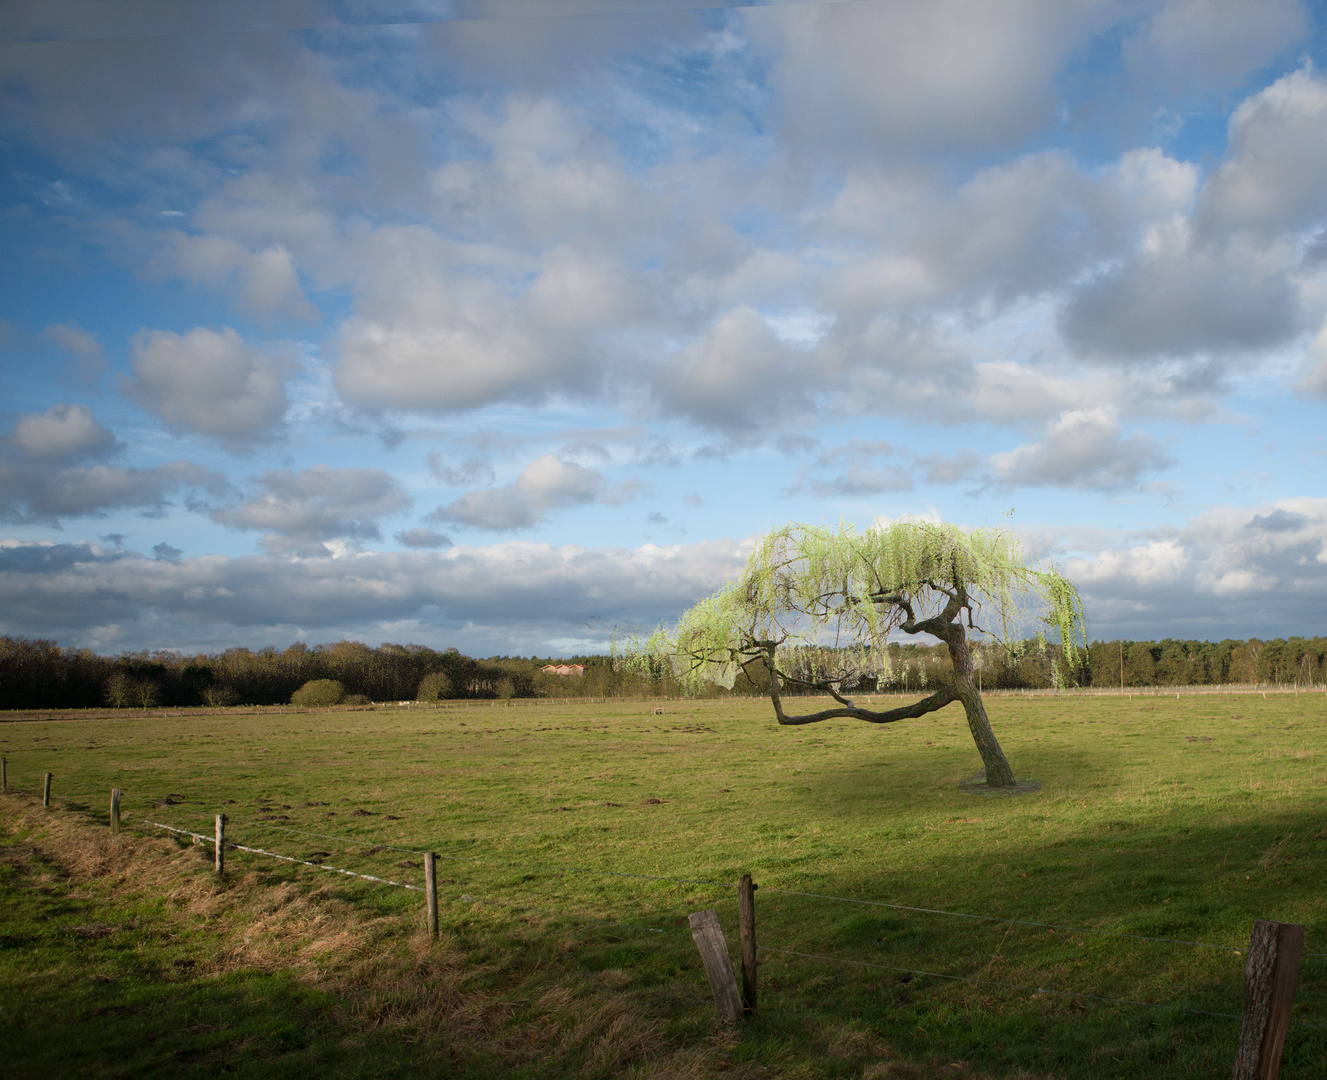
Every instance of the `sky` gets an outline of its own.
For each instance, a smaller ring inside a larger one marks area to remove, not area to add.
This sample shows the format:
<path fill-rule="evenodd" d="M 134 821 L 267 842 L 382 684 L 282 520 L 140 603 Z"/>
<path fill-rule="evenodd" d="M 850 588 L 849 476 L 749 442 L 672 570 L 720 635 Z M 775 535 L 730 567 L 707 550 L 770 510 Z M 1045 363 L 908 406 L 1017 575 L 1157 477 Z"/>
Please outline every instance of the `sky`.
<path fill-rule="evenodd" d="M 614 632 L 668 621 L 738 572 L 754 537 L 790 521 L 829 525 L 911 517 L 1014 530 L 1031 558 L 1058 564 L 1081 589 L 1092 639 L 1241 638 L 1327 634 L 1327 10 L 1298 0 L 862 0 L 744 5 L 676 0 L 13 0 L 0 8 L 0 632 L 108 653 L 359 640 L 539 657 L 606 650 Z"/>

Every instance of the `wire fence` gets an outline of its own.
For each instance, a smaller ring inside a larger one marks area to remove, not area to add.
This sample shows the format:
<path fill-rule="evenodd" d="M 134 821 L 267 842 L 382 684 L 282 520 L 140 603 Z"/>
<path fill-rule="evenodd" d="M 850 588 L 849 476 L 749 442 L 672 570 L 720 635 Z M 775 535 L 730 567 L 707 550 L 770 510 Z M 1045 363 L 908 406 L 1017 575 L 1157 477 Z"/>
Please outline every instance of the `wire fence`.
<path fill-rule="evenodd" d="M 1066 990 L 871 962 L 758 944 L 759 952 L 880 971 L 1052 996 L 1155 1009 L 1239 1021 L 1240 1014 L 1201 1009 L 1174 1003 L 1160 1003 L 1073 990 Z M 1225 945 L 959 912 L 795 890 L 761 884 L 760 889 L 765 892 L 963 919 L 1130 939 L 1154 943 L 1198 947 L 1243 956 L 1243 950 Z M 654 875 L 633 874 L 600 869 L 477 860 L 467 856 L 449 856 L 453 858 L 512 869 L 589 874 L 657 882 L 704 885 L 735 889 L 738 883 Z M 462 893 L 458 900 L 500 907 L 513 912 L 533 912 L 547 916 L 677 937 L 690 936 L 653 927 L 636 927 L 618 920 L 536 908 L 506 900 L 483 899 Z M 249 822 L 251 826 L 353 844 L 356 839 L 260 822 Z M 227 844 L 228 848 L 265 855 L 321 869 L 336 869 L 250 847 Z M 336 872 L 391 885 L 401 884 L 347 870 Z M 1327 1031 L 1327 1025 L 1293 1019 L 1293 1026 Z M 380 848 L 425 855 L 424 849 L 379 844 Z M 214 843 L 214 838 L 173 828 L 201 841 Z M 160 828 L 172 828 L 153 822 L 147 822 Z M 403 885 L 407 889 L 419 890 L 419 886 Z M 1307 957 L 1327 954 L 1304 953 Z"/>
<path fill-rule="evenodd" d="M 428 847 L 396 845 L 375 840 L 295 828 L 259 820 L 228 820 L 229 827 L 275 831 L 353 846 L 369 844 L 372 851 L 387 850 L 422 856 L 432 852 L 436 858 L 506 869 L 561 874 L 578 874 L 634 880 L 701 885 L 717 888 L 736 888 L 736 882 L 616 871 L 603 868 L 521 861 L 486 859 L 470 854 L 460 854 L 438 851 L 439 845 Z M 801 890 L 762 883 L 761 891 L 868 907 L 950 917 L 966 920 L 1053 930 L 1059 932 L 1085 934 L 1215 950 L 1242 957 L 1244 950 L 1231 945 L 1050 922 L 971 913 Z M 250 851 L 319 868 L 328 868 L 323 864 L 278 855 L 267 851 L 233 845 L 236 850 Z M 63 793 L 56 797 L 64 801 L 90 805 L 102 797 Z M 187 834 L 208 843 L 214 843 L 214 838 L 156 822 L 148 822 L 156 827 Z M 346 870 L 340 872 L 407 888 L 420 888 Z M 1305 951 L 1305 958 L 1327 958 L 1327 953 Z M 37 795 L 34 790 L 10 788 L 11 793 Z M 209 820 L 211 815 L 199 814 L 200 819 Z"/>
<path fill-rule="evenodd" d="M 481 858 L 473 854 L 438 853 L 427 848 L 380 843 L 371 839 L 307 830 L 259 820 L 227 821 L 227 828 L 266 830 L 332 842 L 356 849 L 371 845 L 361 855 L 388 851 L 453 860 L 479 866 L 562 875 L 586 875 L 654 883 L 703 886 L 720 889 L 736 889 L 737 881 L 626 872 L 603 868 Z M 1153 1009 L 1238 1021 L 1241 1015 L 1217 1010 L 1024 983 L 1019 983 L 888 964 L 762 943 L 760 953 L 822 963 L 1019 992 Z M 761 883 L 763 893 L 978 922 L 1210 950 L 1242 957 L 1245 951 L 1232 945 L 1024 919 L 979 914 L 803 890 Z M 516 900 L 458 894 L 456 901 L 608 927 L 612 930 L 682 938 L 690 934 L 613 918 L 537 907 Z M 392 887 L 423 893 L 423 886 L 226 840 L 224 848 Z M 200 843 L 215 845 L 215 837 L 176 825 L 141 816 L 127 819 Z M 67 806 L 92 808 L 102 797 L 63 793 L 56 797 Z M 1327 1024 L 1292 1019 L 1293 1026 L 1327 1031 Z M 42 795 L 31 790 L 10 788 L 8 793 L 38 798 Z M 1326 958 L 1327 953 L 1305 952 L 1303 957 Z"/>

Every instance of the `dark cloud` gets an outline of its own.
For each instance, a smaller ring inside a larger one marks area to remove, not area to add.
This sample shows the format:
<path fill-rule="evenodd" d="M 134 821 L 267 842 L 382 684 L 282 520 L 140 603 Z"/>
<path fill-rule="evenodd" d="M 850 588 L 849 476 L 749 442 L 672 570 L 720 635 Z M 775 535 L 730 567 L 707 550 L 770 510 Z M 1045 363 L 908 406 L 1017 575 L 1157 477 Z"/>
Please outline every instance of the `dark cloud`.
<path fill-rule="evenodd" d="M 57 637 L 66 642 L 106 641 L 114 647 L 159 646 L 164 640 L 185 648 L 295 636 L 295 629 L 374 640 L 397 639 L 450 643 L 463 631 L 467 652 L 547 650 L 549 638 L 585 638 L 587 619 L 605 627 L 593 636 L 606 642 L 615 626 L 653 626 L 717 588 L 744 551 L 728 540 L 673 547 L 615 548 L 554 548 L 546 544 L 512 542 L 483 547 L 452 547 L 441 553 L 409 552 L 363 553 L 352 558 L 306 559 L 272 556 L 186 558 L 174 563 L 122 553 L 104 555 L 87 545 L 66 545 L 59 551 L 33 545 L 0 546 L 0 588 L 7 600 L 0 612 L 0 633 Z"/>
<path fill-rule="evenodd" d="M 1201 353 L 1225 354 L 1245 352 L 1284 343 L 1299 334 L 1304 324 L 1296 289 L 1283 271 L 1267 272 L 1255 256 L 1236 247 L 1198 246 L 1178 236 L 1173 247 L 1139 255 L 1081 288 L 1066 307 L 1060 326 L 1068 343 L 1081 354 L 1129 361 L 1165 357 L 1188 357 Z"/>
<path fill-rule="evenodd" d="M 1275 532 L 1284 532 L 1301 530 L 1310 525 L 1312 520 L 1306 515 L 1301 513 L 1295 513 L 1282 509 L 1277 509 L 1266 515 L 1255 515 L 1249 522 L 1246 528 Z"/>
<path fill-rule="evenodd" d="M 182 550 L 173 546 L 168 543 L 163 541 L 152 547 L 153 558 L 158 561 L 179 562 L 183 554 Z"/>
<path fill-rule="evenodd" d="M 452 540 L 448 535 L 438 533 L 431 529 L 421 526 L 395 534 L 394 539 L 403 546 L 414 549 L 434 549 L 452 546 Z"/>

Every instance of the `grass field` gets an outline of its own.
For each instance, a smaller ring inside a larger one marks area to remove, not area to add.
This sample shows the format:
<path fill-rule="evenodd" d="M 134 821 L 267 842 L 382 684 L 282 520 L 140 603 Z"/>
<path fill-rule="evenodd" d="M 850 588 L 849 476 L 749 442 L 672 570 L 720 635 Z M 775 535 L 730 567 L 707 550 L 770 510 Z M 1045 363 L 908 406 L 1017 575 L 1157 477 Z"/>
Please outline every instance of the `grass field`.
<path fill-rule="evenodd" d="M 1254 917 L 1305 923 L 1309 953 L 1327 953 L 1327 698 L 1245 695 L 988 698 L 992 721 L 1018 776 L 1041 780 L 1042 791 L 1013 798 L 982 797 L 957 788 L 980 765 L 958 708 L 881 729 L 848 721 L 779 729 L 762 701 L 670 703 L 661 717 L 645 702 L 0 723 L 12 796 L 0 802 L 0 1042 L 28 1075 L 461 1076 L 909 1076 L 1202 1077 L 1230 1074 L 1237 1020 L 1036 991 L 1060 990 L 1239 1015 L 1244 949 Z M 760 1013 L 733 1032 L 718 1026 L 684 916 L 715 905 L 736 949 L 735 879 L 748 870 L 759 884 Z M 444 940 L 433 946 L 420 934 L 421 894 L 235 852 L 225 885 L 208 873 L 210 850 L 139 832 L 139 817 L 208 833 L 213 813 L 227 813 L 229 840 L 419 885 L 418 849 L 439 852 Z M 1281 1075 L 1302 1080 L 1327 1074 L 1327 1030 L 1292 1027 Z M 1295 1019 L 1327 1026 L 1327 957 L 1305 957 Z M 1054 929 L 868 906 L 855 899 L 1055 924 Z M 124 788 L 125 835 L 113 842 L 103 822 L 110 787 Z M 1214 943 L 1227 951 L 1078 932 L 1066 926 Z M 54 773 L 55 808 L 40 811 L 42 772 Z"/>

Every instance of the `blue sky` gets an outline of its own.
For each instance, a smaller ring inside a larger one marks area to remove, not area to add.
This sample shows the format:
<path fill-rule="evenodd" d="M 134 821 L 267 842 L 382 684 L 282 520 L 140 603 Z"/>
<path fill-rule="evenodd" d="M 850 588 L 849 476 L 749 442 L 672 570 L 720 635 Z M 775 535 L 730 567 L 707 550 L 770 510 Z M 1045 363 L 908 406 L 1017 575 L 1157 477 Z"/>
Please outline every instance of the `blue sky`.
<path fill-rule="evenodd" d="M 908 515 L 1015 528 L 1032 556 L 1059 561 L 1085 594 L 1091 636 L 1219 638 L 1323 633 L 1327 585 L 1327 85 L 1323 7 L 1290 0 L 852 2 L 748 5 L 596 0 L 196 3 L 55 1 L 4 6 L 0 36 L 0 631 L 99 649 L 208 649 L 351 638 L 538 655 L 603 648 L 614 629 L 672 618 L 738 568 L 751 537 L 790 520 L 862 523 Z"/>

